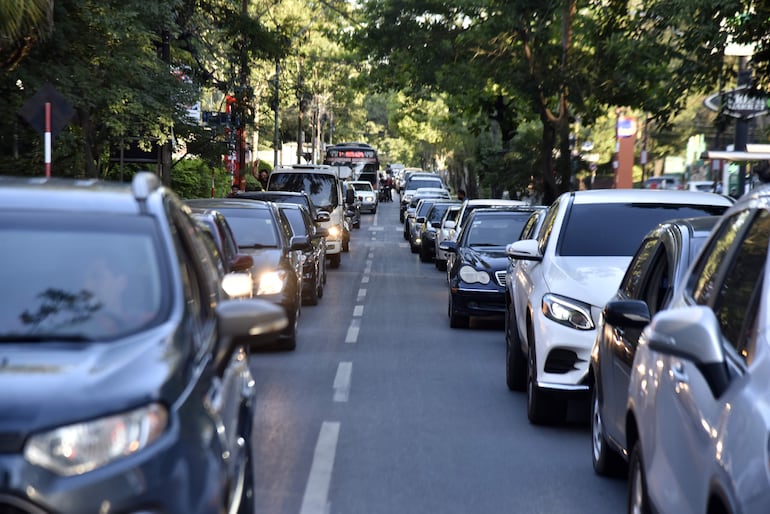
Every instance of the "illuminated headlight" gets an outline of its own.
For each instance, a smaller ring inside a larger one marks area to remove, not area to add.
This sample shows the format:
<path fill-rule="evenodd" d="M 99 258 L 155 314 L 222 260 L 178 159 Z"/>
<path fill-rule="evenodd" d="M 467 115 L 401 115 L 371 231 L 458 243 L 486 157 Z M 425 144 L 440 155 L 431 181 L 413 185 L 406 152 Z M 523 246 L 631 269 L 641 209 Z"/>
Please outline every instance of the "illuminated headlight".
<path fill-rule="evenodd" d="M 257 295 L 267 295 L 276 294 L 282 291 L 286 283 L 287 275 L 287 271 L 282 270 L 263 272 L 259 277 L 258 289 L 257 290 Z"/>
<path fill-rule="evenodd" d="M 334 225 L 330 227 L 329 226 L 328 233 L 330 238 L 332 239 L 336 239 L 340 237 L 341 235 L 341 230 L 339 226 L 338 225 Z"/>
<path fill-rule="evenodd" d="M 168 423 L 168 413 L 161 404 L 152 404 L 132 411 L 82 423 L 62 427 L 43 433 L 32 436 L 25 447 L 24 458 L 31 463 L 64 476 L 79 475 L 103 466 L 115 460 L 135 453 L 145 448 L 157 440 L 166 428 Z"/>
<path fill-rule="evenodd" d="M 545 316 L 554 321 L 565 326 L 579 330 L 592 330 L 594 326 L 590 313 L 590 305 L 581 302 L 552 294 L 547 294 L 543 296 L 542 305 L 542 311 Z"/>
<path fill-rule="evenodd" d="M 469 283 L 477 283 L 486 284 L 490 282 L 490 277 L 488 273 L 482 271 L 478 271 L 472 267 L 465 265 L 467 266 L 462 266 L 459 272 L 459 276 L 464 282 Z"/>

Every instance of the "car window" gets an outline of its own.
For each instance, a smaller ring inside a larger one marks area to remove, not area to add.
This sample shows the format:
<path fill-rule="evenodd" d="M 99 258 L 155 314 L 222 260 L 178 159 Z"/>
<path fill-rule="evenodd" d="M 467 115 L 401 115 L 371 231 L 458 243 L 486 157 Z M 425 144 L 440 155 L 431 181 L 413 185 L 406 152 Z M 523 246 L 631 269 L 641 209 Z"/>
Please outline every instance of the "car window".
<path fill-rule="evenodd" d="M 281 209 L 281 213 L 285 218 L 291 229 L 292 235 L 312 235 L 311 228 L 306 221 L 306 219 L 300 209 L 295 209 L 290 208 L 286 209 Z"/>
<path fill-rule="evenodd" d="M 510 213 L 510 215 L 473 217 L 469 219 L 469 224 L 463 231 L 460 242 L 461 245 L 470 246 L 504 246 L 512 242 L 517 240 L 522 228 L 528 217 L 528 213 L 524 212 L 520 213 Z"/>
<path fill-rule="evenodd" d="M 519 239 L 530 239 L 534 237 L 534 232 L 538 225 L 538 221 L 544 214 L 544 210 L 537 210 L 531 214 L 529 218 L 522 229 L 522 233 L 520 235 Z"/>
<path fill-rule="evenodd" d="M 657 238 L 647 238 L 642 243 L 633 258 L 627 269 L 624 277 L 619 288 L 622 294 L 628 298 L 639 299 L 640 286 L 646 270 L 661 241 Z"/>
<path fill-rule="evenodd" d="M 225 216 L 233 232 L 240 248 L 271 247 L 279 247 L 277 228 L 271 214 L 267 209 L 263 208 L 257 209 L 245 208 L 241 209 L 237 208 L 221 208 L 220 210 Z"/>
<path fill-rule="evenodd" d="M 557 215 L 560 209 L 560 204 L 567 200 L 561 199 L 562 200 L 557 199 L 549 208 L 545 216 L 546 216 L 537 237 L 539 250 L 541 254 L 544 254 L 554 227 Z"/>
<path fill-rule="evenodd" d="M 719 321 L 722 333 L 725 338 L 745 360 L 749 357 L 750 344 L 753 340 L 752 330 L 754 323 L 751 317 L 756 311 L 751 306 L 759 303 L 761 287 L 770 239 L 770 213 L 762 209 L 754 218 L 734 256 L 730 261 L 724 280 L 719 288 L 715 298 L 713 309 Z"/>
<path fill-rule="evenodd" d="M 749 217 L 750 211 L 746 210 L 736 214 L 721 224 L 718 230 L 708 243 L 708 247 L 704 249 L 692 271 L 688 283 L 687 290 L 696 303 L 703 305 L 709 304 L 714 291 L 718 272 L 728 251 Z"/>
<path fill-rule="evenodd" d="M 628 203 L 589 204 L 573 203 L 565 218 L 565 223 L 560 233 L 556 253 L 562 256 L 632 256 L 646 233 L 659 223 L 674 218 L 685 218 L 721 214 L 727 207 L 720 206 L 674 204 Z"/>
<path fill-rule="evenodd" d="M 136 332 L 159 322 L 163 318 L 168 301 L 167 271 L 156 226 L 150 217 L 127 217 L 123 219 L 102 219 L 79 215 L 40 216 L 26 212 L 22 215 L 4 214 L 0 222 L 0 280 L 3 290 L 0 300 L 0 336 L 59 337 L 81 338 L 85 340 L 106 340 Z"/>

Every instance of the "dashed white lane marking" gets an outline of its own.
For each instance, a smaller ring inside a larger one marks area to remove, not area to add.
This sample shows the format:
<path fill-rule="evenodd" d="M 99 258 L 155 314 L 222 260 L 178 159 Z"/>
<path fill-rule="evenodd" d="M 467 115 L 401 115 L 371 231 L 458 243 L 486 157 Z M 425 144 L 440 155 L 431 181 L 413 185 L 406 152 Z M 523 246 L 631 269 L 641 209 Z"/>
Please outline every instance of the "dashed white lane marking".
<path fill-rule="evenodd" d="M 335 457 L 340 428 L 340 422 L 323 421 L 315 449 L 314 455 L 301 507 L 300 514 L 325 514 L 329 512 L 328 495 Z"/>
<path fill-rule="evenodd" d="M 340 362 L 338 366 L 333 385 L 334 392 L 334 396 L 333 398 L 335 402 L 347 402 L 349 397 L 352 372 L 352 362 Z"/>
<path fill-rule="evenodd" d="M 409 247 L 409 243 L 403 242 L 404 243 L 400 243 L 397 245 L 401 248 L 405 248 Z"/>
<path fill-rule="evenodd" d="M 348 329 L 345 340 L 345 343 L 356 343 L 358 338 L 360 327 L 360 320 L 356 319 L 353 319 Z"/>
<path fill-rule="evenodd" d="M 366 296 L 367 293 L 367 289 L 363 288 L 360 288 L 358 291 L 357 297 L 360 299 Z"/>
<path fill-rule="evenodd" d="M 357 305 L 354 307 L 353 316 L 356 317 L 360 317 L 363 315 L 364 307 L 363 305 Z"/>
<path fill-rule="evenodd" d="M 369 283 L 370 279 L 370 277 L 368 276 L 363 276 L 361 282 L 362 284 L 366 284 Z"/>

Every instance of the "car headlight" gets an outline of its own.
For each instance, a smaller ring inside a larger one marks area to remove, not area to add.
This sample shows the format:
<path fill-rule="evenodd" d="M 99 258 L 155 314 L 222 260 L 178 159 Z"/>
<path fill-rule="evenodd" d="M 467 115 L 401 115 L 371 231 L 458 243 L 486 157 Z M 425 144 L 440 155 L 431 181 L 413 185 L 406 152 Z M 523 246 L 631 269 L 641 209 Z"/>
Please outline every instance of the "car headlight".
<path fill-rule="evenodd" d="M 286 283 L 288 273 L 284 270 L 276 270 L 274 271 L 267 271 L 260 274 L 258 284 L 257 295 L 267 295 L 276 294 L 282 291 Z"/>
<path fill-rule="evenodd" d="M 590 330 L 594 329 L 594 324 L 590 312 L 590 305 L 578 301 L 553 294 L 545 294 L 542 300 L 542 311 L 545 316 L 554 321 L 565 326 L 579 330 Z"/>
<path fill-rule="evenodd" d="M 478 271 L 472 267 L 466 265 L 461 267 L 459 272 L 459 276 L 464 282 L 469 283 L 475 283 L 488 284 L 490 281 L 490 277 L 488 273 L 482 271 Z"/>
<path fill-rule="evenodd" d="M 330 227 L 329 226 L 328 232 L 329 236 L 331 239 L 335 239 L 339 238 L 341 234 L 341 230 L 339 226 L 338 225 L 334 225 Z"/>
<path fill-rule="evenodd" d="M 24 456 L 28 462 L 64 476 L 79 475 L 103 466 L 115 460 L 136 453 L 156 441 L 168 426 L 168 413 L 165 407 L 154 403 L 135 410 L 95 420 L 66 426 L 32 436 L 25 447 Z"/>

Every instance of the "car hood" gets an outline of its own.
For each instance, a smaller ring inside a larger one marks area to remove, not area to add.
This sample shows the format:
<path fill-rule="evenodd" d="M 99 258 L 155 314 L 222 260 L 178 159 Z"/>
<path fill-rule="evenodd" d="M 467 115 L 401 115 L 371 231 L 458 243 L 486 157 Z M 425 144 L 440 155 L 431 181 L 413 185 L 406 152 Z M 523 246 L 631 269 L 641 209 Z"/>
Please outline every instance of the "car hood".
<path fill-rule="evenodd" d="M 158 400 L 169 405 L 179 396 L 189 370 L 181 370 L 182 353 L 190 350 L 182 337 L 176 338 L 169 336 L 170 325 L 162 325 L 155 329 L 114 341 L 86 343 L 81 342 L 39 343 L 0 343 L 0 390 L 14 393 L 0 395 L 0 433 L 22 437 L 28 433 L 128 410 Z"/>
<path fill-rule="evenodd" d="M 632 257 L 592 257 L 555 257 L 542 270 L 549 291 L 558 294 L 583 301 L 601 309 L 616 292 L 628 265 Z"/>
<path fill-rule="evenodd" d="M 490 271 L 492 272 L 507 269 L 509 259 L 506 254 L 504 247 L 463 247 L 460 251 L 460 255 L 463 262 L 475 267 L 477 269 Z"/>
<path fill-rule="evenodd" d="M 245 253 L 251 256 L 253 260 L 252 272 L 259 272 L 268 269 L 276 269 L 279 265 L 283 257 L 283 251 L 279 248 L 268 248 L 256 249 L 242 248 L 241 252 Z"/>

